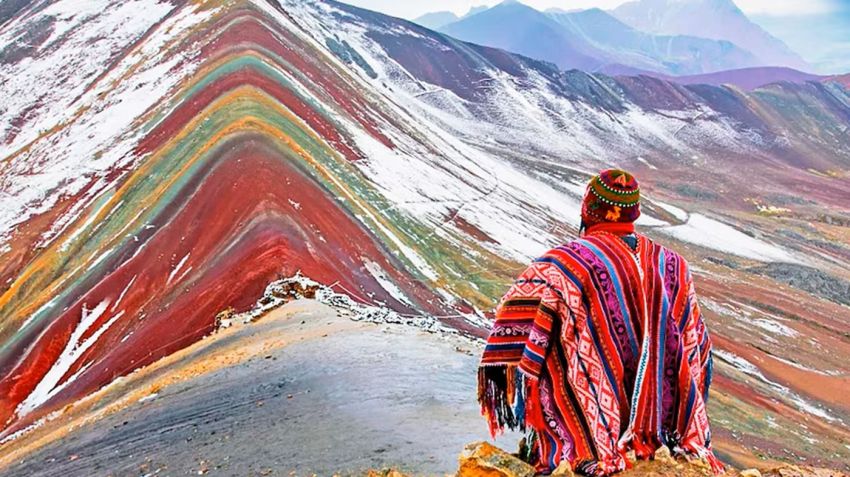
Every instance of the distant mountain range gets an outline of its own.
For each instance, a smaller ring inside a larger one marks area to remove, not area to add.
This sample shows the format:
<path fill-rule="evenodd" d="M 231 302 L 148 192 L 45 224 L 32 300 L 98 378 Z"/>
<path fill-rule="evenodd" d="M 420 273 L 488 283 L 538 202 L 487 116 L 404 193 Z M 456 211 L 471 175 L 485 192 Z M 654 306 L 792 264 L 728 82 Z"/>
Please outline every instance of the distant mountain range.
<path fill-rule="evenodd" d="M 425 14 L 413 20 L 416 23 L 431 29 L 436 30 L 442 27 L 486 10 L 489 8 L 485 6 L 478 6 L 470 9 L 468 13 L 463 16 L 459 16 L 450 11 L 439 11 Z"/>
<path fill-rule="evenodd" d="M 846 74 L 846 75 L 835 76 L 830 78 L 830 81 L 833 81 L 841 84 L 845 86 L 846 87 L 850 88 L 850 74 Z"/>
<path fill-rule="evenodd" d="M 617 18 L 638 29 L 649 33 L 670 35 L 687 34 L 712 39 L 729 41 L 753 53 L 760 60 L 762 65 L 791 67 L 797 69 L 807 70 L 811 67 L 797 54 L 781 41 L 750 20 L 736 5 L 732 0 L 637 0 L 619 6 L 611 12 Z"/>
<path fill-rule="evenodd" d="M 693 74 L 745 67 L 759 64 L 759 60 L 751 53 L 727 41 L 710 40 L 686 35 L 655 35 L 642 32 L 622 22 L 605 11 L 598 9 L 564 13 L 547 12 L 548 16 L 557 22 L 568 31 L 571 37 L 598 50 L 611 63 L 621 64 L 653 71 L 664 72 L 676 75 L 683 74 Z"/>
<path fill-rule="evenodd" d="M 439 31 L 464 41 L 507 50 L 534 58 L 551 62 L 563 69 L 580 69 L 586 71 L 596 71 L 610 62 L 602 51 L 583 41 L 548 15 L 515 1 L 506 1 L 490 9 L 442 27 Z"/>
<path fill-rule="evenodd" d="M 413 20 L 416 23 L 431 29 L 436 30 L 444 26 L 455 22 L 459 20 L 458 16 L 452 12 L 448 11 L 440 11 L 438 12 L 432 12 L 421 16 Z"/>
<path fill-rule="evenodd" d="M 465 41 L 504 49 L 534 58 L 551 62 L 563 69 L 579 69 L 591 72 L 646 74 L 658 74 L 675 76 L 698 75 L 723 71 L 772 66 L 808 70 L 808 65 L 785 45 L 752 22 L 729 0 L 695 0 L 687 2 L 671 0 L 641 0 L 625 4 L 611 12 L 595 9 L 571 11 L 552 9 L 542 12 L 514 0 L 507 0 L 489 9 L 480 7 L 459 18 L 451 12 L 438 12 L 418 18 L 415 22 Z"/>

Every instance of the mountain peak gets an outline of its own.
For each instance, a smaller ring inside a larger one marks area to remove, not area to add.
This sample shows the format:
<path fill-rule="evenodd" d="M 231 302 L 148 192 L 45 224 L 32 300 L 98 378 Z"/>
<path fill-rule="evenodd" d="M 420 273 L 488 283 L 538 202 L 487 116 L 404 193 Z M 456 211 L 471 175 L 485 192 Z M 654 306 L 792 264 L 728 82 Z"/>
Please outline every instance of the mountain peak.
<path fill-rule="evenodd" d="M 698 0 L 718 11 L 725 11 L 745 16 L 744 12 L 743 12 L 733 0 Z"/>
<path fill-rule="evenodd" d="M 460 20 L 439 30 L 464 41 L 503 49 L 552 63 L 563 69 L 580 69 L 586 71 L 609 71 L 610 66 L 620 73 L 624 70 L 644 72 L 653 72 L 665 74 L 700 74 L 723 70 L 760 66 L 755 57 L 750 53 L 727 43 L 688 36 L 664 36 L 648 34 L 633 28 L 600 8 L 568 11 L 550 9 L 542 12 L 514 0 L 508 0 L 472 18 Z"/>
<path fill-rule="evenodd" d="M 763 66 L 784 66 L 804 70 L 810 69 L 803 59 L 781 41 L 751 21 L 733 0 L 635 0 L 624 4 L 611 11 L 614 16 L 623 22 L 639 30 L 658 34 L 673 35 L 691 35 L 716 40 L 728 41 L 754 54 Z"/>
<path fill-rule="evenodd" d="M 459 17 L 452 12 L 448 11 L 440 11 L 436 12 L 431 12 L 423 15 L 412 20 L 413 22 L 430 29 L 438 29 L 444 26 L 459 20 Z"/>
<path fill-rule="evenodd" d="M 412 20 L 413 22 L 433 30 L 437 30 L 457 21 L 468 18 L 489 9 L 486 5 L 472 6 L 464 15 L 459 16 L 450 11 L 437 11 L 424 14 Z"/>
<path fill-rule="evenodd" d="M 504 8 L 531 10 L 543 14 L 540 12 L 534 8 L 526 4 L 519 0 L 504 0 L 498 4 L 491 9 Z"/>
<path fill-rule="evenodd" d="M 489 7 L 485 5 L 480 5 L 478 6 L 474 6 L 470 8 L 466 14 L 461 17 L 462 18 L 467 18 L 487 10 L 489 9 Z"/>

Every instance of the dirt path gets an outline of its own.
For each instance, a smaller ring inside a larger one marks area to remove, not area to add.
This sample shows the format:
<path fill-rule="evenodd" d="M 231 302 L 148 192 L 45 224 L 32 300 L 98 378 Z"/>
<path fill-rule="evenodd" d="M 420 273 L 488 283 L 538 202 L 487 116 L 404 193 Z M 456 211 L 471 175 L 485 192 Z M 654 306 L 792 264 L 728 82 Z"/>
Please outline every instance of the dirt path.
<path fill-rule="evenodd" d="M 86 425 L 18 459 L 15 464 L 0 471 L 2 476 L 272 475 L 355 474 L 365 469 L 394 465 L 419 474 L 441 475 L 456 470 L 456 456 L 466 442 L 486 438 L 486 427 L 474 399 L 478 348 L 462 340 L 407 327 L 354 323 L 324 305 L 302 303 L 280 309 L 259 322 L 204 341 L 192 354 L 217 357 L 242 350 L 241 344 L 283 336 L 281 343 L 243 361 L 166 387 L 113 414 Z M 512 449 L 515 436 L 499 443 Z M 173 365 L 185 366 L 185 359 Z"/>

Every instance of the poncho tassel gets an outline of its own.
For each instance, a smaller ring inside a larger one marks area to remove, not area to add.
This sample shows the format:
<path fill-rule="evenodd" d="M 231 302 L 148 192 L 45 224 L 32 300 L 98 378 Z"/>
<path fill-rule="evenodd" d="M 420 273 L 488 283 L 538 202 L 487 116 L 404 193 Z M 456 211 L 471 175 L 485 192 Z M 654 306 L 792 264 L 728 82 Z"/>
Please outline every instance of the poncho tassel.
<path fill-rule="evenodd" d="M 709 452 L 705 457 L 711 467 L 711 468 L 715 475 L 717 475 L 725 473 L 725 467 L 713 453 L 714 452 Z"/>
<path fill-rule="evenodd" d="M 515 384 L 514 387 L 515 393 L 514 414 L 517 421 L 523 429 L 525 428 L 527 404 L 527 395 L 524 375 L 520 372 L 514 371 L 514 380 Z"/>
<path fill-rule="evenodd" d="M 631 444 L 636 456 L 640 460 L 648 460 L 653 458 L 655 452 L 659 447 L 656 443 L 645 440 L 643 434 L 637 434 L 633 436 Z"/>
<path fill-rule="evenodd" d="M 481 413 L 487 419 L 491 436 L 495 437 L 503 432 L 505 427 L 512 430 L 525 430 L 526 398 L 524 394 L 524 385 L 521 373 L 516 372 L 516 366 L 496 365 L 494 366 L 481 366 L 478 371 L 478 399 L 481 406 Z"/>

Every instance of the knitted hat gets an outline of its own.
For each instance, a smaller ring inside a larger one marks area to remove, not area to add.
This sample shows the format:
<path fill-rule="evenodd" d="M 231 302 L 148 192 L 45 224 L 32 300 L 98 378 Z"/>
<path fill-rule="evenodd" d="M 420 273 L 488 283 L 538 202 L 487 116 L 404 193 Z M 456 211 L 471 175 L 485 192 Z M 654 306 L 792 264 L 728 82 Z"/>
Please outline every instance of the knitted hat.
<path fill-rule="evenodd" d="M 590 180 L 582 204 L 582 219 L 587 226 L 605 222 L 624 223 L 633 223 L 640 215 L 640 190 L 638 182 L 633 175 L 623 170 L 609 169 L 601 172 Z"/>

